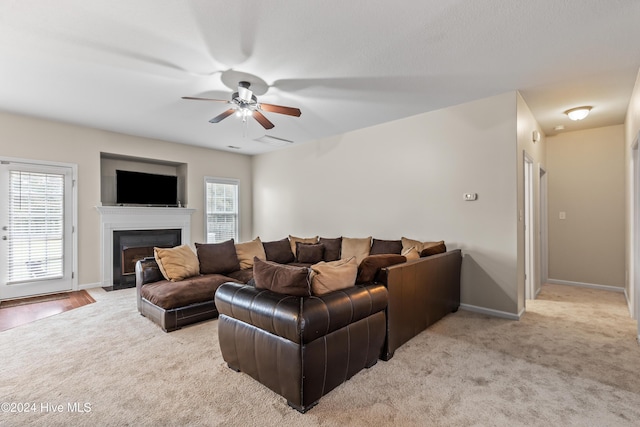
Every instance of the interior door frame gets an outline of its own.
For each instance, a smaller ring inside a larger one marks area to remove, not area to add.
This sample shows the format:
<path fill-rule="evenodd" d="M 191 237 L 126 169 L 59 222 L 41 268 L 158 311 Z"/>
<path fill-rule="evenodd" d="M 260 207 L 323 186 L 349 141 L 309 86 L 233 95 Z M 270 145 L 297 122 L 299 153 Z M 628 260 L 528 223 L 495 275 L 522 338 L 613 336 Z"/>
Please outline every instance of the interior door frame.
<path fill-rule="evenodd" d="M 539 251 L 540 263 L 538 287 L 536 293 L 540 291 L 541 287 L 545 284 L 548 279 L 548 191 L 547 182 L 548 176 L 545 168 L 539 165 L 539 204 L 538 208 L 539 222 Z"/>
<path fill-rule="evenodd" d="M 523 167 L 524 165 L 524 206 L 525 258 L 525 299 L 535 299 L 535 259 L 534 255 L 535 251 L 534 226 L 533 216 L 534 212 L 534 177 L 533 170 L 534 160 L 524 151 Z"/>
<path fill-rule="evenodd" d="M 629 278 L 630 282 L 629 290 L 630 296 L 628 294 L 631 316 L 637 320 L 637 338 L 640 343 L 640 152 L 639 148 L 640 136 L 640 131 L 631 146 L 632 162 L 632 202 L 631 206 L 632 210 L 632 217 L 631 222 L 632 232 L 631 265 Z"/>
<path fill-rule="evenodd" d="M 51 161 L 39 160 L 20 158 L 0 156 L 0 164 L 21 164 L 29 166 L 57 167 L 70 169 L 71 173 L 71 206 L 69 210 L 71 217 L 71 245 L 72 249 L 71 260 L 71 284 L 73 292 L 78 290 L 78 241 L 77 237 L 78 213 L 78 197 L 77 184 L 78 168 L 77 164 Z"/>

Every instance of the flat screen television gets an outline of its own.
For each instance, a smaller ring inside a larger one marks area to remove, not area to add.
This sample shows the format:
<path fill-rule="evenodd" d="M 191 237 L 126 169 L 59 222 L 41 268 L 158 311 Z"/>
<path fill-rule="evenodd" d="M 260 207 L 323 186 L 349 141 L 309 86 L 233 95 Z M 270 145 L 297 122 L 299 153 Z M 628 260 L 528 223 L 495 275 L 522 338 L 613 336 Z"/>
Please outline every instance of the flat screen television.
<path fill-rule="evenodd" d="M 120 170 L 116 170 L 116 203 L 126 205 L 168 206 L 178 206 L 178 183 L 177 176 L 172 176 Z"/>

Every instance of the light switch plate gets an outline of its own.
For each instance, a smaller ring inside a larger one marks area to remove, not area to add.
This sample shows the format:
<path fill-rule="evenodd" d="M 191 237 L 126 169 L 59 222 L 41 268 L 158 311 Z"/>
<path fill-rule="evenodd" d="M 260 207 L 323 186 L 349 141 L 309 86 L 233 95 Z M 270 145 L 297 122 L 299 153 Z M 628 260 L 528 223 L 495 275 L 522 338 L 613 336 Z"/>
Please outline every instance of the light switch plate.
<path fill-rule="evenodd" d="M 561 220 L 565 220 L 566 218 L 566 212 L 559 212 L 559 219 Z"/>
<path fill-rule="evenodd" d="M 473 201 L 477 200 L 477 193 L 464 193 L 463 195 L 463 199 L 466 201 Z"/>

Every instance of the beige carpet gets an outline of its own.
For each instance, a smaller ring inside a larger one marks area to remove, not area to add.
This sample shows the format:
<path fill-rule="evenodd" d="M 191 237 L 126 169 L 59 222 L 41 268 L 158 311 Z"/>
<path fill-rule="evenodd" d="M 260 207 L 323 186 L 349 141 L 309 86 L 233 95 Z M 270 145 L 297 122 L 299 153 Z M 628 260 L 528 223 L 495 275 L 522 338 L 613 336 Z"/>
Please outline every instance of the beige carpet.
<path fill-rule="evenodd" d="M 424 426 L 638 426 L 640 422 L 640 348 L 635 340 L 635 322 L 629 318 L 622 294 L 546 284 L 538 300 L 527 303 L 527 313 L 520 322 L 492 318 L 463 311 L 450 315 L 400 348 L 393 359 L 365 370 L 321 399 L 320 403 L 304 416 L 286 406 L 285 400 L 245 375 L 228 370 L 220 355 L 217 339 L 217 321 L 210 321 L 167 334 L 136 312 L 134 289 L 109 292 L 91 290 L 96 303 L 0 333 L 0 397 L 22 413 L 0 412 L 0 425 L 7 426 L 139 426 L 190 425 L 259 426 L 308 425 L 341 426 L 417 425 Z M 25 413 L 24 402 L 35 412 Z"/>

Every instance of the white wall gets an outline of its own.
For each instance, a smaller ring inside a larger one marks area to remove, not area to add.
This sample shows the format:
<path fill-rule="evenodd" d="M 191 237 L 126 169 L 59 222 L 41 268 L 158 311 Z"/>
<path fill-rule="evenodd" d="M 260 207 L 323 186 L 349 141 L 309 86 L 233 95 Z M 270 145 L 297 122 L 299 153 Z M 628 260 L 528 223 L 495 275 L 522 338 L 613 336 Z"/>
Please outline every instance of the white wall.
<path fill-rule="evenodd" d="M 78 164 L 78 205 L 79 287 L 97 285 L 100 281 L 100 216 L 95 207 L 100 205 L 101 186 L 100 181 L 100 152 L 188 164 L 187 182 L 189 207 L 197 210 L 192 216 L 192 242 L 200 242 L 205 240 L 203 211 L 204 197 L 204 175 L 239 179 L 241 184 L 240 207 L 242 240 L 248 240 L 251 233 L 251 213 L 252 209 L 251 186 L 251 158 L 247 156 L 185 145 L 80 127 L 67 124 L 0 112 L 0 156 Z"/>
<path fill-rule="evenodd" d="M 547 138 L 547 149 L 549 173 L 549 279 L 587 284 L 624 287 L 625 232 L 624 167 L 624 126 L 618 125 L 593 129 L 563 133 Z M 566 220 L 559 219 L 559 212 L 566 212 Z"/>
<path fill-rule="evenodd" d="M 517 156 L 516 123 L 517 93 L 504 94 L 292 147 L 253 157 L 254 233 L 264 240 L 279 239 L 291 234 L 304 237 L 318 234 L 325 237 L 347 236 L 398 239 L 402 236 L 425 240 L 444 239 L 449 248 L 463 248 L 462 300 L 464 304 L 517 314 L 519 305 L 517 266 L 518 245 L 516 160 Z M 478 201 L 463 202 L 464 192 L 478 192 Z"/>

